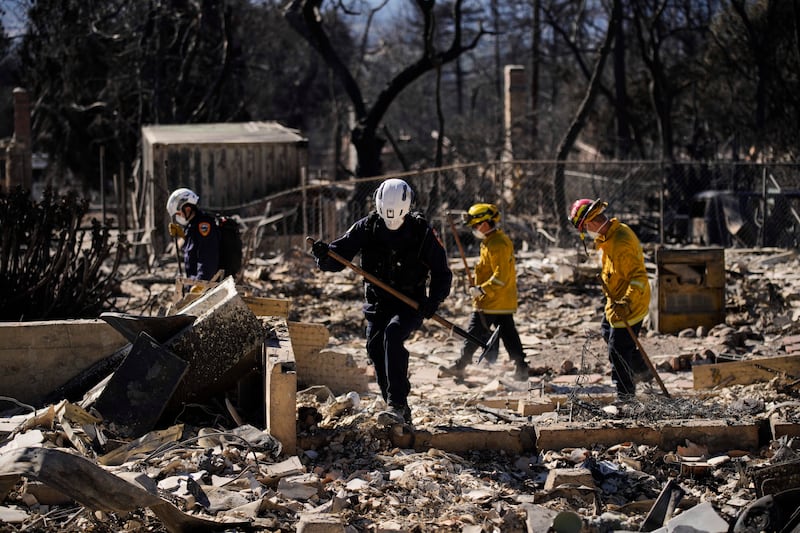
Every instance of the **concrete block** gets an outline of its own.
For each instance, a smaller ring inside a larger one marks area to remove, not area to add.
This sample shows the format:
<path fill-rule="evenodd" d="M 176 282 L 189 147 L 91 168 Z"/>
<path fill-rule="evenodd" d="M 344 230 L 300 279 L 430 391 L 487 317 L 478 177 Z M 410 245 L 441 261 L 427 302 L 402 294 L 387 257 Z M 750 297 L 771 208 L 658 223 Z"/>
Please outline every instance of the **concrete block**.
<path fill-rule="evenodd" d="M 595 486 L 591 471 L 585 468 L 556 468 L 549 471 L 544 487 L 544 491 L 550 491 L 561 485 L 567 484 L 574 485 L 581 485 L 593 488 Z"/>
<path fill-rule="evenodd" d="M 316 385 L 325 385 L 336 395 L 344 394 L 350 391 L 365 392 L 369 390 L 371 375 L 367 373 L 367 367 L 360 367 L 350 355 L 322 349 L 328 344 L 330 334 L 325 326 L 317 324 L 293 322 L 288 322 L 289 331 L 295 358 L 298 380 L 305 387 Z"/>
<path fill-rule="evenodd" d="M 294 454 L 297 446 L 296 412 L 297 376 L 292 362 L 283 362 L 268 357 L 266 372 L 266 408 L 267 416 L 266 425 L 267 431 L 281 443 L 283 452 L 289 454 Z"/>
<path fill-rule="evenodd" d="M 128 341 L 105 322 L 100 320 L 58 320 L 54 321 L 0 322 L 0 389 L 3 395 L 12 397 L 24 403 L 39 405 L 49 393 L 101 360 L 127 345 Z"/>
<path fill-rule="evenodd" d="M 770 427 L 773 439 L 777 440 L 785 435 L 789 437 L 800 437 L 800 424 L 794 423 L 784 419 L 781 415 L 774 413 L 769 418 Z"/>
<path fill-rule="evenodd" d="M 659 422 L 658 426 L 632 425 L 630 421 L 606 421 L 601 423 L 561 422 L 536 427 L 536 445 L 538 450 L 559 450 L 566 448 L 580 446 L 590 448 L 596 445 L 610 446 L 622 442 L 632 442 L 660 447 L 665 450 L 675 450 L 679 444 L 684 446 L 686 439 L 705 445 L 711 453 L 723 452 L 732 449 L 754 450 L 759 449 L 758 426 L 751 424 L 737 424 L 722 420 L 700 419 L 696 420 L 671 420 Z"/>
<path fill-rule="evenodd" d="M 296 526 L 297 533 L 344 533 L 345 527 L 340 517 L 334 514 L 326 513 L 310 513 L 306 514 L 301 514 L 300 519 Z"/>
<path fill-rule="evenodd" d="M 424 450 L 434 448 L 456 453 L 461 453 L 473 450 L 505 450 L 511 453 L 521 454 L 535 449 L 535 435 L 534 428 L 529 426 L 518 426 L 498 424 L 487 424 L 467 427 L 457 427 L 437 428 L 426 431 L 415 431 L 412 439 L 407 439 L 406 435 L 390 433 L 390 437 L 395 445 L 403 447 L 413 444 L 413 448 L 417 450 Z"/>

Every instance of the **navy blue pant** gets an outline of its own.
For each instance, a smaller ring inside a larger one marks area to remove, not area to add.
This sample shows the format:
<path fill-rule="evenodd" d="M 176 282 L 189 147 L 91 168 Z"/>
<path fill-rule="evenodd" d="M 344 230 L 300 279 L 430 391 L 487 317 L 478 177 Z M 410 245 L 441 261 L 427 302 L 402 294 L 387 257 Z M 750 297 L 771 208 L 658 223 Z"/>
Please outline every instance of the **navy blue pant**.
<path fill-rule="evenodd" d="M 601 333 L 608 345 L 608 355 L 612 368 L 612 380 L 616 385 L 618 394 L 635 394 L 636 387 L 631 374 L 642 372 L 648 368 L 633 339 L 626 328 L 612 328 L 604 313 L 601 323 Z M 630 325 L 634 333 L 638 335 L 642 326 L 642 321 Z"/>
<path fill-rule="evenodd" d="M 383 312 L 365 314 L 367 321 L 366 335 L 367 339 L 366 346 L 368 355 L 374 366 L 377 381 L 383 398 L 388 405 L 403 407 L 407 406 L 407 400 L 410 390 L 410 383 L 408 375 L 409 361 L 409 353 L 403 344 L 414 330 L 418 329 L 422 323 L 422 317 L 414 310 L 389 315 Z"/>
<path fill-rule="evenodd" d="M 490 326 L 500 327 L 500 338 L 511 360 L 518 365 L 525 365 L 523 349 L 519 335 L 514 323 L 513 314 L 489 314 L 483 313 L 483 317 L 477 312 L 472 312 L 467 328 L 467 332 L 485 342 L 490 338 L 491 334 Z M 471 362 L 473 355 L 479 346 L 466 339 L 462 347 L 461 356 L 462 361 Z M 500 344 L 495 344 L 492 350 L 485 353 L 485 358 L 491 362 L 496 360 Z"/>

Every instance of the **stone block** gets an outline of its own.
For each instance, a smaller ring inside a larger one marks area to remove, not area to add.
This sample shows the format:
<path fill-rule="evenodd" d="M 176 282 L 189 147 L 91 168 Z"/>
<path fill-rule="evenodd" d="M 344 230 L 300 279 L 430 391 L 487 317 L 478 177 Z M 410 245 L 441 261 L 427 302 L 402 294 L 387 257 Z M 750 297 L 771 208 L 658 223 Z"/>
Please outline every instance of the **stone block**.
<path fill-rule="evenodd" d="M 570 485 L 584 486 L 592 488 L 595 486 L 591 471 L 585 468 L 556 468 L 550 470 L 544 486 L 544 491 L 550 491 L 561 485 L 569 484 Z"/>

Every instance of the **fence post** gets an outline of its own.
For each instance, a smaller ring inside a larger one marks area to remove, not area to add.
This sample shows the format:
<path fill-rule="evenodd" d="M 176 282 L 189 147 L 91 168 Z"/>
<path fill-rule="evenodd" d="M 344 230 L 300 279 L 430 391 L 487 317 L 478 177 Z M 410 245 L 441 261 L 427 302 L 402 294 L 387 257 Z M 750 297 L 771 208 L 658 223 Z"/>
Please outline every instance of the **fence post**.
<path fill-rule="evenodd" d="M 759 233 L 759 246 L 764 247 L 767 216 L 767 165 L 766 163 L 762 165 L 761 208 L 762 206 L 761 213 L 761 225 Z"/>
<path fill-rule="evenodd" d="M 665 202 L 664 193 L 666 185 L 665 180 L 665 176 L 666 174 L 663 159 L 660 166 L 661 167 L 660 178 L 661 185 L 659 193 L 659 243 L 663 246 L 665 242 L 664 219 L 665 215 L 664 210 L 664 204 Z"/>
<path fill-rule="evenodd" d="M 307 177 L 307 166 L 300 167 L 301 195 L 301 214 L 303 221 L 303 236 L 308 235 L 308 220 L 307 197 L 306 185 Z M 306 241 L 303 241 L 304 246 Z"/>

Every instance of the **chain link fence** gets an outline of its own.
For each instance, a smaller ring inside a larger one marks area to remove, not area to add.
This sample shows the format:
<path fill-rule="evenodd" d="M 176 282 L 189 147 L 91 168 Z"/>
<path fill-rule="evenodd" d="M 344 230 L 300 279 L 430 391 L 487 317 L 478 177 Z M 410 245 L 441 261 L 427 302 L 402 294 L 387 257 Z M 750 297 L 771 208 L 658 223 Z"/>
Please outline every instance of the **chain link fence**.
<path fill-rule="evenodd" d="M 645 243 L 692 244 L 704 246 L 797 248 L 800 241 L 800 164 L 713 163 L 613 162 L 563 162 L 563 206 L 556 207 L 553 183 L 559 163 L 552 161 L 514 161 L 485 164 L 467 164 L 339 182 L 309 182 L 301 187 L 270 197 L 265 209 L 263 201 L 258 204 L 262 214 L 250 219 L 258 222 L 250 230 L 251 248 L 255 255 L 271 255 L 296 247 L 305 248 L 305 235 L 328 241 L 342 234 L 353 222 L 373 208 L 372 194 L 383 179 L 398 177 L 408 182 L 416 192 L 414 209 L 422 212 L 438 228 L 450 251 L 456 251 L 451 222 L 456 226 L 466 249 L 477 246 L 469 231 L 461 227 L 459 214 L 475 202 L 496 203 L 502 211 L 503 227 L 518 247 L 540 249 L 572 242 L 575 236 L 566 224 L 567 208 L 577 198 L 601 198 L 609 202 L 609 212 L 631 226 Z"/>

